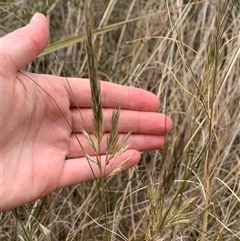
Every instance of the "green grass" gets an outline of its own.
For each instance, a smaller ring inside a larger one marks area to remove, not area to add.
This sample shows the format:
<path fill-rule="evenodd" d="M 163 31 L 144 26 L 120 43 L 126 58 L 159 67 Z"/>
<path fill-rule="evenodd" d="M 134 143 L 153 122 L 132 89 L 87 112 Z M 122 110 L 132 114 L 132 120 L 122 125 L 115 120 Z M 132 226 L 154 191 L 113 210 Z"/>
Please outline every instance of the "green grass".
<path fill-rule="evenodd" d="M 11 240 L 144 240 L 208 240 L 231 241 L 240 239 L 239 219 L 240 211 L 240 171 L 239 167 L 240 155 L 240 116 L 239 112 L 240 68 L 239 56 L 240 48 L 240 14 L 238 1 L 159 1 L 155 0 L 143 1 L 136 0 L 128 1 L 93 1 L 91 6 L 92 14 L 93 36 L 95 42 L 98 76 L 105 81 L 134 86 L 149 90 L 157 95 L 162 103 L 161 112 L 168 114 L 174 122 L 174 126 L 163 150 L 143 154 L 140 163 L 135 167 L 111 177 L 99 183 L 95 181 L 67 188 L 52 194 L 43 199 L 12 211 L 0 213 L 0 240 Z M 59 75 L 63 75 L 63 69 L 67 76 L 88 77 L 87 58 L 83 40 L 84 30 L 84 1 L 32 1 L 27 4 L 17 1 L 0 2 L 2 19 L 1 24 L 1 36 L 27 23 L 35 11 L 41 11 L 49 17 L 51 32 L 51 41 L 47 52 L 53 51 L 54 42 L 60 44 L 58 50 L 38 58 L 25 69 L 31 71 Z M 78 43 L 72 44 L 72 39 L 77 39 Z M 68 43 L 68 47 L 64 47 L 64 43 Z"/>

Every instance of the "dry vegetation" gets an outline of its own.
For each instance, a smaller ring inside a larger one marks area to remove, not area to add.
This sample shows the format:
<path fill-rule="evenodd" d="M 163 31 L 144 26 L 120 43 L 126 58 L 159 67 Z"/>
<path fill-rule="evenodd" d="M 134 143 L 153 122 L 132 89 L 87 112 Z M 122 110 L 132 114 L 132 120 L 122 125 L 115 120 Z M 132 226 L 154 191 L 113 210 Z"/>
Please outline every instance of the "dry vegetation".
<path fill-rule="evenodd" d="M 96 29 L 93 33 L 97 50 L 99 77 L 104 80 L 149 90 L 158 95 L 162 103 L 161 112 L 167 113 L 173 119 L 174 127 L 163 150 L 143 154 L 142 159 L 138 166 L 108 178 L 101 185 L 96 181 L 68 188 L 52 194 L 43 199 L 12 211 L 0 214 L 1 225 L 0 230 L 0 240 L 126 240 L 146 241 L 169 240 L 216 240 L 227 241 L 240 240 L 240 101 L 240 57 L 240 5 L 238 1 L 210 0 L 203 1 L 193 0 L 140 0 L 118 1 L 114 0 L 100 1 L 93 0 L 91 8 L 92 12 L 92 24 Z M 1 1 L 1 36 L 23 25 L 37 11 L 45 13 L 49 19 L 51 31 L 51 43 L 58 41 L 59 50 L 54 51 L 52 44 L 46 53 L 26 68 L 31 71 L 61 75 L 82 77 L 88 77 L 86 52 L 82 39 L 84 24 L 84 1 L 76 0 L 57 0 L 31 1 Z M 69 38 L 74 36 L 78 38 L 71 38 L 70 46 L 63 48 Z M 105 199 L 101 194 L 104 189 Z M 72 44 L 77 39 L 78 43 Z"/>

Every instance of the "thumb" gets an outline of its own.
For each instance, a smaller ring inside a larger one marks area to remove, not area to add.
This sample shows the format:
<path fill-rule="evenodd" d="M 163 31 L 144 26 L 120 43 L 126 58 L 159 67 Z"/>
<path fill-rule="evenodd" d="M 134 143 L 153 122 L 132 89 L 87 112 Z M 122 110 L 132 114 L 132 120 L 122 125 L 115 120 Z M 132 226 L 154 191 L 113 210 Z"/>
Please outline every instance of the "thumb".
<path fill-rule="evenodd" d="M 24 27 L 17 30 L 3 37 L 1 41 L 2 43 L 2 56 L 4 56 L 3 60 L 8 68 L 12 71 L 17 71 L 25 66 L 37 57 L 39 53 L 41 53 L 47 44 L 49 37 L 49 31 L 48 22 L 45 16 L 39 13 L 36 13 L 31 20 L 29 24 Z"/>

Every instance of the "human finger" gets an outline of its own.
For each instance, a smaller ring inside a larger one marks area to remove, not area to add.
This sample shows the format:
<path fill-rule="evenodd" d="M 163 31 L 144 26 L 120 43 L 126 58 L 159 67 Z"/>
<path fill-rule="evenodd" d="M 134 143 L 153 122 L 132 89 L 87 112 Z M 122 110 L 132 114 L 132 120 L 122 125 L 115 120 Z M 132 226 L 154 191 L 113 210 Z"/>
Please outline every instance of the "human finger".
<path fill-rule="evenodd" d="M 160 107 L 160 102 L 157 96 L 150 92 L 145 90 L 133 87 L 125 86 L 103 81 L 100 81 L 101 89 L 101 100 L 103 108 L 111 108 L 115 109 L 120 107 L 121 109 L 136 110 L 143 111 L 156 112 Z M 66 92 L 61 94 L 69 98 L 69 104 L 72 109 L 79 107 L 80 108 L 91 108 L 92 104 L 91 96 L 90 83 L 88 79 L 76 78 L 70 78 L 62 77 L 51 75 L 43 75 L 30 73 L 26 73 L 26 75 L 33 79 L 40 86 L 43 88 L 46 84 L 52 87 L 51 90 L 53 91 L 57 91 L 56 86 L 61 86 L 64 90 Z"/>
<path fill-rule="evenodd" d="M 1 42 L 2 46 L 2 55 L 5 56 L 3 64 L 8 66 L 8 70 L 16 71 L 24 67 L 29 63 L 36 58 L 39 53 L 41 53 L 47 44 L 49 37 L 49 31 L 48 22 L 45 16 L 37 12 L 33 17 L 29 24 L 24 27 L 14 31 L 14 32 L 10 33 L 2 38 Z M 12 73 L 11 71 L 8 72 Z"/>
<path fill-rule="evenodd" d="M 125 110 L 120 110 L 120 115 L 118 123 L 118 131 L 124 133 L 129 132 L 134 133 L 156 135 L 164 135 L 170 132 L 172 127 L 172 123 L 171 119 L 167 116 L 163 114 L 154 112 L 148 112 Z M 88 109 L 81 109 L 79 113 L 79 109 L 74 109 L 71 111 L 72 115 L 72 127 L 75 132 L 81 132 L 83 129 L 91 133 L 93 132 L 93 117 L 91 109 L 87 108 Z M 106 132 L 110 131 L 112 114 L 114 109 L 103 109 L 104 127 Z"/>
<path fill-rule="evenodd" d="M 130 149 L 134 149 L 140 151 L 150 151 L 162 148 L 164 144 L 165 138 L 164 136 L 151 135 L 147 135 L 131 134 L 129 138 L 125 144 L 129 146 Z M 69 144 L 69 148 L 67 158 L 83 157 L 85 152 L 86 153 L 90 155 L 95 155 L 96 152 L 85 136 L 81 134 L 74 135 L 72 133 L 71 138 Z M 100 153 L 101 155 L 106 154 L 107 144 L 107 139 L 109 136 L 109 134 L 104 134 L 102 141 L 100 145 Z M 121 141 L 127 135 L 123 134 L 119 134 L 119 138 L 118 145 Z M 96 142 L 96 138 L 92 135 L 90 135 L 91 139 L 91 141 Z"/>
<path fill-rule="evenodd" d="M 58 183 L 58 188 L 62 188 L 84 182 L 94 180 L 95 178 L 99 178 L 103 176 L 105 177 L 111 174 L 119 172 L 128 168 L 138 163 L 141 157 L 139 152 L 135 150 L 128 150 L 119 156 L 114 158 L 107 164 L 106 161 L 106 156 L 104 155 L 101 156 L 101 167 L 92 161 L 88 161 L 85 157 L 81 158 L 67 159 L 64 164 L 62 171 L 61 177 Z"/>
<path fill-rule="evenodd" d="M 160 102 L 156 95 L 152 93 L 145 90 L 133 87 L 123 86 L 108 82 L 102 81 L 100 82 L 101 90 L 101 98 L 102 106 L 106 108 L 116 108 L 120 107 L 122 109 L 138 110 L 147 111 L 157 111 L 160 106 Z M 70 88 L 68 88 L 70 99 L 70 103 L 71 107 L 75 107 L 79 104 L 79 107 L 91 107 L 91 93 L 89 81 L 88 79 L 80 79 L 68 78 Z"/>

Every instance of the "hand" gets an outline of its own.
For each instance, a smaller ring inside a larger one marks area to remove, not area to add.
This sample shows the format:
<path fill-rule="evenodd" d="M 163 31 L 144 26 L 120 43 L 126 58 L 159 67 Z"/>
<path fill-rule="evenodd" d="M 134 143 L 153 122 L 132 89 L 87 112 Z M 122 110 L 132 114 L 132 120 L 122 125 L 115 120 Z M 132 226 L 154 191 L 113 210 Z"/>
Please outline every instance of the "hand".
<path fill-rule="evenodd" d="M 76 106 L 75 102 L 65 78 L 55 76 L 29 73 L 18 71 L 32 61 L 44 48 L 48 42 L 49 34 L 47 19 L 41 14 L 36 14 L 28 25 L 5 36 L 1 40 L 2 51 L 1 56 L 0 81 L 1 105 L 0 116 L 1 140 L 0 151 L 1 155 L 0 164 L 0 211 L 5 211 L 37 199 L 61 188 L 94 179 L 94 175 L 99 179 L 101 172 L 96 164 L 88 162 L 73 133 L 65 119 L 69 122 L 85 150 L 90 155 L 94 155 L 94 152 L 81 132 L 82 127 L 91 133 L 93 129 L 92 122 L 91 100 L 89 80 L 69 78 L 69 82 L 86 124 L 85 127 Z M 151 93 L 140 89 L 122 86 L 106 82 L 101 82 L 101 96 L 103 108 L 105 129 L 109 132 L 112 111 L 120 106 L 121 108 L 119 124 L 119 133 L 133 132 L 128 141 L 130 149 L 118 157 L 114 159 L 105 167 L 104 161 L 106 148 L 103 140 L 102 148 L 102 165 L 104 169 L 104 176 L 108 175 L 120 165 L 127 157 L 131 157 L 122 169 L 135 165 L 140 159 L 140 151 L 147 151 L 161 148 L 164 143 L 164 137 L 171 129 L 171 120 L 165 115 L 156 113 L 160 105 L 158 98 Z"/>

